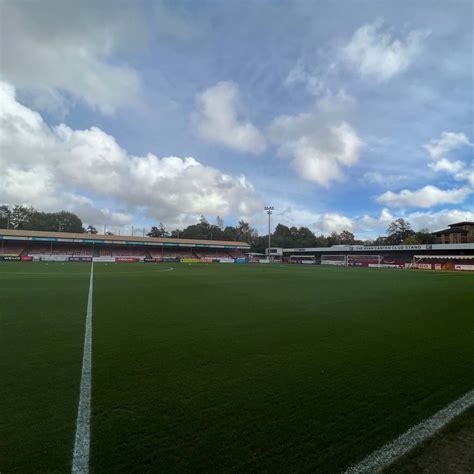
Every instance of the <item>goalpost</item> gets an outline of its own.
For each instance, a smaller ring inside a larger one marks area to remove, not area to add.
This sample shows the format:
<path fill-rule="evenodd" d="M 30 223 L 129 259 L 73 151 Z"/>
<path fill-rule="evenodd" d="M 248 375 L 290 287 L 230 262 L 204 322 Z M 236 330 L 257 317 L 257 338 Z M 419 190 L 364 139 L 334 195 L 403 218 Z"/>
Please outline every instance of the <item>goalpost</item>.
<path fill-rule="evenodd" d="M 474 255 L 414 255 L 411 268 L 427 270 L 455 270 L 474 271 Z"/>
<path fill-rule="evenodd" d="M 347 256 L 345 255 L 338 254 L 328 255 L 325 254 L 321 255 L 321 264 L 324 265 L 347 266 Z"/>
<path fill-rule="evenodd" d="M 364 254 L 366 255 L 347 255 L 347 262 L 348 266 L 372 267 L 380 267 L 383 257 L 380 255 L 370 255 Z"/>

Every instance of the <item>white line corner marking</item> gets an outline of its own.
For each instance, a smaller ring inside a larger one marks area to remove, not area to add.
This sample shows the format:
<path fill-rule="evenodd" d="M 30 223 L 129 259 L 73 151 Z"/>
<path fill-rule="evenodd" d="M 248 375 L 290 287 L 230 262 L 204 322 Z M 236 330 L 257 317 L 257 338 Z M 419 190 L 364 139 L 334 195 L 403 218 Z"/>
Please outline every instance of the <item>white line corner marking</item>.
<path fill-rule="evenodd" d="M 406 454 L 418 445 L 431 437 L 439 430 L 456 417 L 472 406 L 474 406 L 474 390 L 471 390 L 463 396 L 439 411 L 429 418 L 412 427 L 406 432 L 394 440 L 379 449 L 375 451 L 359 463 L 348 468 L 344 474 L 369 473 L 376 473 L 381 471 L 402 456 Z"/>
<path fill-rule="evenodd" d="M 92 355 L 92 324 L 93 278 L 93 262 L 91 265 L 89 289 L 87 306 L 85 334 L 80 389 L 80 394 L 78 408 L 72 466 L 71 472 L 76 474 L 87 474 L 89 470 L 90 433 L 91 395 L 91 377 Z"/>

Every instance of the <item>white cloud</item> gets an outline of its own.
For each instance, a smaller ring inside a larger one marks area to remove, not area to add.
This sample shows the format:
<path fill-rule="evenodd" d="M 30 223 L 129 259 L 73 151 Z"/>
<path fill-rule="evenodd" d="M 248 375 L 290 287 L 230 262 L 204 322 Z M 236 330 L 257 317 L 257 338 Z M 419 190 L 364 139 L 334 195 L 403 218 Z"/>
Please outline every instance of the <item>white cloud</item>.
<path fill-rule="evenodd" d="M 354 224 L 353 219 L 343 215 L 336 213 L 324 213 L 317 218 L 314 223 L 314 227 L 320 230 L 321 232 L 329 234 L 333 232 L 340 232 L 343 230 L 348 230 L 350 231 L 354 229 Z"/>
<path fill-rule="evenodd" d="M 193 123 L 199 136 L 211 142 L 217 143 L 237 151 L 258 154 L 262 153 L 266 147 L 265 138 L 252 123 L 241 118 L 242 107 L 238 85 L 232 82 L 220 82 L 215 85 L 206 89 L 196 97 L 197 110 L 192 117 Z"/>
<path fill-rule="evenodd" d="M 354 220 L 354 226 L 356 235 L 371 237 L 378 235 L 384 235 L 387 228 L 395 219 L 402 217 L 410 223 L 415 231 L 426 229 L 433 231 L 439 230 L 446 227 L 450 224 L 466 220 L 474 220 L 474 212 L 457 209 L 446 209 L 435 212 L 430 211 L 426 212 L 422 211 L 418 211 L 410 213 L 404 213 L 395 216 L 385 207 L 377 218 L 369 215 L 365 215 Z"/>
<path fill-rule="evenodd" d="M 434 139 L 424 146 L 434 161 L 428 165 L 432 169 L 437 172 L 444 172 L 453 176 L 456 181 L 467 181 L 470 186 L 474 188 L 474 162 L 468 163 L 460 160 L 452 161 L 446 158 L 452 151 L 464 147 L 473 147 L 474 145 L 464 133 L 443 132 L 439 139 Z"/>
<path fill-rule="evenodd" d="M 342 50 L 342 59 L 349 65 L 354 68 L 362 75 L 381 82 L 386 81 L 406 70 L 420 53 L 422 49 L 423 42 L 431 32 L 424 30 L 412 30 L 403 38 L 394 38 L 388 28 L 384 28 L 383 20 L 378 20 L 373 23 L 364 25 L 357 29 L 350 41 Z"/>
<path fill-rule="evenodd" d="M 433 139 L 427 144 L 423 146 L 434 160 L 437 160 L 445 157 L 445 155 L 451 151 L 459 148 L 465 146 L 474 146 L 469 140 L 467 136 L 463 133 L 447 132 L 442 132 L 440 139 Z"/>
<path fill-rule="evenodd" d="M 290 71 L 285 79 L 284 86 L 291 87 L 298 84 L 303 84 L 308 92 L 316 96 L 321 94 L 326 88 L 326 78 L 314 71 L 311 71 L 305 64 L 301 57 Z"/>
<path fill-rule="evenodd" d="M 377 197 L 377 201 L 390 207 L 403 208 L 411 208 L 415 207 L 424 208 L 428 208 L 444 204 L 458 204 L 464 202 L 470 195 L 474 193 L 474 166 L 460 160 L 452 161 L 445 157 L 449 153 L 458 148 L 472 145 L 467 136 L 463 133 L 443 132 L 439 139 L 434 139 L 424 146 L 434 161 L 428 165 L 434 172 L 445 172 L 452 176 L 455 180 L 468 182 L 463 187 L 444 190 L 432 185 L 428 185 L 422 188 L 413 191 L 406 189 L 396 192 L 388 191 Z"/>
<path fill-rule="evenodd" d="M 454 178 L 459 181 L 467 181 L 472 188 L 474 188 L 474 161 L 473 163 L 472 161 L 470 166 L 466 166 L 454 174 Z"/>
<path fill-rule="evenodd" d="M 343 167 L 351 166 L 357 161 L 362 143 L 355 130 L 347 121 L 349 98 L 341 97 L 329 97 L 320 101 L 316 110 L 292 116 L 286 115 L 280 116 L 274 119 L 269 128 L 269 135 L 272 141 L 278 145 L 278 153 L 282 156 L 291 157 L 293 166 L 301 177 L 325 186 L 329 185 L 332 181 L 341 179 Z"/>
<path fill-rule="evenodd" d="M 354 219 L 339 213 L 318 213 L 304 207 L 295 205 L 281 200 L 277 205 L 277 210 L 275 214 L 275 220 L 279 223 L 289 226 L 306 226 L 316 233 L 329 234 L 333 232 L 340 232 L 344 230 L 353 230 L 355 225 Z M 261 227 L 265 232 L 265 226 Z"/>
<path fill-rule="evenodd" d="M 407 176 L 402 174 L 391 174 L 387 172 L 373 171 L 367 171 L 362 177 L 360 182 L 363 186 L 369 183 L 381 186 L 383 185 L 388 186 L 399 184 L 401 181 L 405 181 L 407 178 Z"/>
<path fill-rule="evenodd" d="M 441 171 L 447 172 L 453 174 L 460 172 L 464 167 L 464 163 L 458 160 L 453 162 L 446 159 L 447 158 L 443 158 L 436 162 L 429 164 L 429 165 L 433 170 L 438 172 Z"/>
<path fill-rule="evenodd" d="M 470 186 L 474 188 L 474 161 L 469 165 L 464 162 L 459 160 L 455 161 L 450 161 L 445 158 L 440 159 L 440 160 L 430 164 L 428 166 L 437 172 L 445 172 L 453 176 L 454 179 L 458 181 L 467 181 Z"/>
<path fill-rule="evenodd" d="M 385 177 L 378 171 L 370 171 L 363 174 L 363 180 L 369 182 L 373 184 L 384 184 L 385 182 Z"/>
<path fill-rule="evenodd" d="M 446 209 L 435 212 L 429 211 L 418 211 L 409 213 L 403 212 L 395 215 L 388 208 L 383 208 L 377 216 L 367 214 L 360 216 L 349 216 L 339 213 L 318 213 L 304 207 L 282 201 L 278 203 L 274 221 L 289 226 L 306 226 L 317 234 L 321 233 L 328 235 L 333 232 L 339 233 L 344 230 L 348 230 L 354 233 L 357 238 L 371 239 L 381 235 L 385 235 L 387 227 L 397 218 L 402 217 L 410 222 L 414 230 L 428 229 L 434 231 L 445 227 L 449 224 L 465 220 L 474 220 L 474 212 L 458 209 Z M 265 224 L 262 220 L 261 232 L 266 232 Z"/>
<path fill-rule="evenodd" d="M 431 185 L 429 185 L 417 190 L 411 191 L 406 189 L 396 193 L 388 191 L 377 197 L 377 201 L 390 207 L 407 208 L 413 207 L 428 208 L 442 204 L 455 204 L 462 203 L 474 190 L 466 188 L 443 190 Z"/>
<path fill-rule="evenodd" d="M 75 130 L 64 124 L 51 128 L 46 125 L 40 115 L 19 103 L 15 98 L 14 89 L 6 83 L 0 84 L 0 170 L 0 202 L 29 204 L 44 210 L 56 210 L 63 208 L 78 212 L 85 221 L 94 223 L 105 222 L 109 224 L 122 225 L 136 213 L 159 220 L 171 226 L 188 224 L 195 221 L 201 214 L 226 216 L 230 215 L 249 216 L 262 206 L 252 185 L 245 177 L 226 174 L 213 167 L 204 165 L 192 157 L 158 157 L 152 154 L 144 156 L 132 156 L 119 146 L 113 137 L 96 127 L 85 130 Z M 121 209 L 112 209 L 95 204 L 103 199 L 112 202 Z"/>
<path fill-rule="evenodd" d="M 432 231 L 440 230 L 447 227 L 450 224 L 463 221 L 474 221 L 474 212 L 470 211 L 455 209 L 451 209 L 449 210 L 444 210 L 433 213 L 416 212 L 408 214 L 407 218 L 415 230 L 419 230 L 425 228 L 427 228 Z"/>
<path fill-rule="evenodd" d="M 113 113 L 117 108 L 136 103 L 139 97 L 140 81 L 137 72 L 125 64 L 113 62 L 116 51 L 122 51 L 143 40 L 146 28 L 143 20 L 132 5 L 121 4 L 119 9 L 109 2 L 88 2 L 86 7 L 83 3 L 66 1 L 51 3 L 51 9 L 39 2 L 2 2 L 2 76 L 25 91 L 35 107 L 63 116 L 73 102 L 80 101 L 107 114 Z"/>

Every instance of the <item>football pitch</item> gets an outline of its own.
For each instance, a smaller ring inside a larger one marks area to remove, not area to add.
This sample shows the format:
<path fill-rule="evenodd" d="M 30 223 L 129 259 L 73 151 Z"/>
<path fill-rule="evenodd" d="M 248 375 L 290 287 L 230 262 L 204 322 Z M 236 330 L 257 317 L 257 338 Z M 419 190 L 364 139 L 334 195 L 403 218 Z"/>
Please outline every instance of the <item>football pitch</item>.
<path fill-rule="evenodd" d="M 473 274 L 310 266 L 166 264 L 95 264 L 93 285 L 92 364 L 90 472 L 341 472 L 474 388 L 474 278 Z M 78 406 L 91 264 L 31 263 L 4 262 L 0 263 L 0 472 L 71 472 Z"/>

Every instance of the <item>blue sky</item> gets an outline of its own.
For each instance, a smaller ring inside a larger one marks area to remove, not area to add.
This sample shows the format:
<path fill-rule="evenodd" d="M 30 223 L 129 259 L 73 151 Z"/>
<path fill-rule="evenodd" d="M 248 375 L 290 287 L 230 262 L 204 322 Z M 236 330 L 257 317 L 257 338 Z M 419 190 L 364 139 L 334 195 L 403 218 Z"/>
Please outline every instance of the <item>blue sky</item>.
<path fill-rule="evenodd" d="M 382 233 L 391 219 L 403 216 L 410 220 L 415 228 L 437 229 L 457 220 L 474 220 L 473 33 L 473 4 L 469 1 L 355 1 L 110 2 L 2 2 L 1 74 L 0 201 L 8 204 L 25 203 L 46 210 L 66 208 L 80 214 L 85 222 L 126 232 L 131 226 L 147 226 L 162 221 L 169 228 L 191 224 L 202 214 L 213 222 L 218 214 L 230 225 L 242 217 L 263 231 L 265 220 L 263 204 L 274 204 L 276 220 L 289 225 L 307 225 L 318 233 L 351 229 L 358 237 L 371 237 Z"/>

